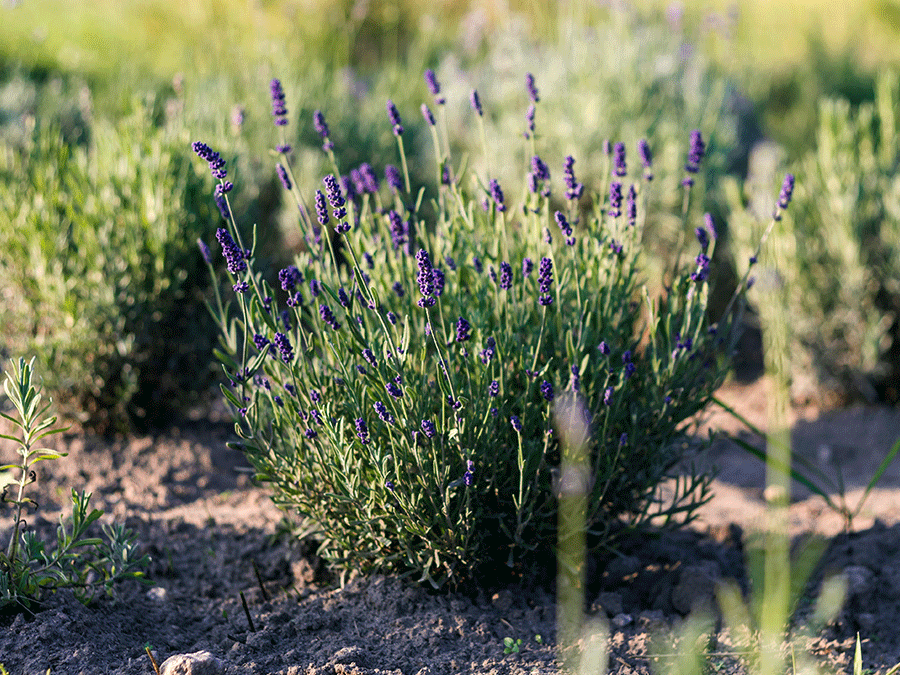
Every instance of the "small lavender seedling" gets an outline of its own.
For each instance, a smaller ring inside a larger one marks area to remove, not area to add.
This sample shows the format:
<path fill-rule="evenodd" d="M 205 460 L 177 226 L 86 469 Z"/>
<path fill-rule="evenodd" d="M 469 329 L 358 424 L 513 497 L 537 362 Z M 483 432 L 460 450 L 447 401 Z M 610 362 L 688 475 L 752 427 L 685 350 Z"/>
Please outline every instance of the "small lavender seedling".
<path fill-rule="evenodd" d="M 39 440 L 64 432 L 68 428 L 56 428 L 57 417 L 46 415 L 52 402 L 41 405 L 42 393 L 34 381 L 34 357 L 27 363 L 21 357 L 6 375 L 4 390 L 18 416 L 0 412 L 0 416 L 21 431 L 19 436 L 0 434 L 1 438 L 17 443 L 21 462 L 0 466 L 0 473 L 18 470 L 19 476 L 3 489 L 3 500 L 14 506 L 13 529 L 5 552 L 0 553 L 0 609 L 10 606 L 27 612 L 40 602 L 43 591 L 71 588 L 82 602 L 90 601 L 97 589 L 103 588 L 111 594 L 113 584 L 118 580 L 143 577 L 141 570 L 149 561 L 149 557 L 136 558 L 133 534 L 119 526 L 103 526 L 108 541 L 84 536 L 89 526 L 103 515 L 99 510 L 88 511 L 90 494 L 72 492 L 73 513 L 69 523 L 61 517 L 57 535 L 58 541 L 54 550 L 49 551 L 26 526 L 23 514 L 28 508 L 37 508 L 37 503 L 25 495 L 25 488 L 37 479 L 33 467 L 40 462 L 62 458 L 66 454 L 44 447 L 35 447 Z M 11 485 L 16 493 L 12 498 L 8 493 Z"/>

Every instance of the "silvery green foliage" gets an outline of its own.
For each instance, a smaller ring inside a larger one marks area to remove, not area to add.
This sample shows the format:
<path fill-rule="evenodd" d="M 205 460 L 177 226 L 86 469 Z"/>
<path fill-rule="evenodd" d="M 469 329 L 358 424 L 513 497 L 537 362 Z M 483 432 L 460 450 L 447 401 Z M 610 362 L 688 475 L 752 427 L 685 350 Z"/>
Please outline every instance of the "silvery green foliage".
<path fill-rule="evenodd" d="M 772 231 L 770 246 L 780 251 L 784 262 L 777 275 L 764 269 L 759 272 L 760 282 L 777 282 L 782 289 L 791 323 L 791 353 L 795 371 L 794 394 L 801 397 L 825 390 L 844 396 L 884 397 L 896 400 L 899 394 L 886 386 L 900 377 L 898 313 L 900 306 L 900 260 L 897 243 L 900 238 L 900 180 L 896 177 L 900 156 L 900 124 L 897 117 L 900 95 L 897 71 L 885 70 L 878 75 L 875 101 L 853 109 L 845 99 L 820 100 L 816 147 L 789 168 L 796 176 L 797 186 L 792 206 Z M 752 173 L 743 194 L 734 182 L 728 190 L 732 211 L 730 229 L 735 239 L 737 255 L 743 257 L 753 250 L 760 231 L 770 222 L 776 189 L 768 177 L 775 173 L 766 169 Z M 768 152 L 770 168 L 778 165 L 777 150 L 755 152 L 760 162 Z M 804 380 L 804 373 L 815 373 L 814 381 Z"/>
<path fill-rule="evenodd" d="M 204 176 L 180 150 L 186 137 L 178 119 L 164 126 L 152 117 L 152 109 L 140 106 L 132 115 L 114 124 L 99 119 L 90 127 L 86 146 L 70 145 L 53 125 L 36 124 L 23 144 L 0 143 L 0 286 L 5 294 L 0 311 L 8 353 L 36 353 L 46 387 L 62 410 L 81 422 L 106 428 L 166 420 L 179 407 L 212 382 L 206 363 L 216 329 L 203 310 L 203 288 L 209 285 L 195 240 L 214 231 L 213 213 L 203 188 Z"/>
<path fill-rule="evenodd" d="M 51 403 L 41 404 L 42 394 L 34 379 L 34 357 L 28 363 L 21 359 L 12 362 L 4 383 L 4 390 L 15 411 L 14 416 L 0 411 L 0 417 L 12 425 L 15 435 L 0 433 L 0 438 L 17 443 L 21 461 L 0 466 L 0 475 L 9 472 L 14 478 L 2 489 L 3 501 L 12 505 L 14 521 L 8 544 L 0 554 L 0 612 L 34 611 L 38 608 L 45 593 L 69 587 L 80 601 L 89 602 L 100 589 L 110 593 L 118 580 L 142 577 L 141 567 L 145 567 L 150 558 L 137 556 L 134 536 L 119 525 L 102 525 L 105 539 L 88 536 L 89 527 L 103 515 L 100 510 L 89 510 L 90 495 L 72 490 L 73 513 L 70 518 L 60 517 L 56 545 L 50 548 L 28 527 L 25 517 L 29 509 L 37 509 L 37 504 L 25 494 L 27 486 L 35 481 L 34 466 L 43 461 L 58 459 L 66 455 L 48 448 L 34 446 L 41 440 L 66 430 L 55 427 L 56 417 L 47 415 Z"/>
<path fill-rule="evenodd" d="M 523 573 L 555 547 L 560 444 L 553 423 L 554 405 L 563 396 L 583 399 L 591 451 L 587 528 L 593 546 L 609 547 L 623 528 L 685 523 L 709 496 L 710 475 L 694 471 L 680 473 L 695 448 L 688 437 L 690 423 L 723 381 L 735 336 L 732 312 L 717 326 L 707 319 L 709 266 L 716 234 L 705 230 L 668 269 L 665 292 L 657 296 L 643 284 L 641 236 L 657 187 L 674 184 L 685 207 L 699 187 L 686 184 L 685 158 L 702 156 L 701 136 L 683 131 L 676 180 L 650 181 L 637 161 L 602 192 L 592 193 L 588 210 L 526 187 L 544 167 L 532 161 L 533 174 L 502 186 L 479 172 L 450 176 L 434 195 L 404 190 L 405 179 L 349 197 L 327 176 L 314 200 L 298 191 L 296 176 L 289 176 L 307 249 L 276 277 L 259 271 L 249 230 L 234 221 L 216 234 L 230 264 L 230 291 L 212 310 L 223 331 L 218 355 L 229 381 L 221 390 L 233 407 L 239 444 L 280 505 L 306 518 L 325 558 L 344 569 L 397 571 L 437 585 L 463 582 L 487 569 Z M 435 128 L 434 153 L 459 171 Z M 564 195 L 562 172 L 545 183 Z M 281 153 L 281 165 L 291 168 L 292 155 Z M 432 201 L 431 218 L 420 207 L 427 198 Z M 233 259 L 244 250 L 247 269 Z M 489 98 L 483 97 L 484 116 L 491 115 Z M 562 154 L 547 160 L 563 166 Z"/>

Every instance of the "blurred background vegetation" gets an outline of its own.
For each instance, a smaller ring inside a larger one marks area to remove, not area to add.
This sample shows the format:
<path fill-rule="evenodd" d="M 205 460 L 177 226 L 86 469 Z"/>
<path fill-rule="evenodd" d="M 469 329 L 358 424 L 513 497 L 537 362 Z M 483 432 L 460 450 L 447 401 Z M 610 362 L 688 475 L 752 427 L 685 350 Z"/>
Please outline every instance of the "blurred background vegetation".
<path fill-rule="evenodd" d="M 702 128 L 711 152 L 702 176 L 710 196 L 682 221 L 676 186 L 656 186 L 648 254 L 662 259 L 710 211 L 725 232 L 719 294 L 727 298 L 735 280 L 730 255 L 747 256 L 750 225 L 766 219 L 753 195 L 769 189 L 773 199 L 785 170 L 798 173 L 798 207 L 773 239 L 793 252 L 794 267 L 779 274 L 797 290 L 793 311 L 804 313 L 794 336 L 799 361 L 841 399 L 897 400 L 898 321 L 900 264 L 894 237 L 900 217 L 897 144 L 884 130 L 896 128 L 896 68 L 900 60 L 900 0 L 847 0 L 836 13 L 820 2 L 689 0 L 683 3 L 570 0 L 124 0 L 0 0 L 0 288 L 4 297 L 0 350 L 9 357 L 37 353 L 59 401 L 69 401 L 83 423 L 113 430 L 162 422 L 201 396 L 211 377 L 205 357 L 215 336 L 202 303 L 210 291 L 195 242 L 219 226 L 206 167 L 189 156 L 189 141 L 203 140 L 222 152 L 236 186 L 234 209 L 240 223 L 260 225 L 262 260 L 276 269 L 301 245 L 272 168 L 274 136 L 267 82 L 278 76 L 287 92 L 296 177 L 310 196 L 330 168 L 311 123 L 314 109 L 326 113 L 342 173 L 367 161 L 379 171 L 399 159 L 383 107 L 387 97 L 395 100 L 407 125 L 414 185 L 433 184 L 430 140 L 418 107 L 431 100 L 421 73 L 434 67 L 446 91 L 449 139 L 458 155 L 486 162 L 466 101 L 471 87 L 482 92 L 492 160 L 499 175 L 527 159 L 524 72 L 533 71 L 541 93 L 536 147 L 559 182 L 564 155 L 574 154 L 579 181 L 602 194 L 603 140 L 625 140 L 633 163 L 637 138 L 648 137 L 658 163 L 682 163 L 688 132 Z M 847 277 L 866 301 L 847 312 Z M 153 240 L 147 251 L 123 253 L 124 241 Z M 766 179 L 751 175 L 760 158 L 770 157 Z M 95 201 L 110 190 L 117 196 L 103 206 Z M 91 297 L 100 309 L 81 311 Z"/>

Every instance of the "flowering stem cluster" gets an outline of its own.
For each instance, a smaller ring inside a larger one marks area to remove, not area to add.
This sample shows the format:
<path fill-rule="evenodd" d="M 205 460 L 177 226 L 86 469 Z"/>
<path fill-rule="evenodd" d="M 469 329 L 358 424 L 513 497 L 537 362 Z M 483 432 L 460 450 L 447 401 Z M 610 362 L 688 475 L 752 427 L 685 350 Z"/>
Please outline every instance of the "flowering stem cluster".
<path fill-rule="evenodd" d="M 646 143 L 638 147 L 643 166 L 629 174 L 622 143 L 615 146 L 613 182 L 593 192 L 593 216 L 584 217 L 578 203 L 587 189 L 575 178 L 573 157 L 559 158 L 567 202 L 565 212 L 554 209 L 550 166 L 534 152 L 523 203 L 512 208 L 498 182 L 487 175 L 469 183 L 449 174 L 449 148 L 443 145 L 430 109 L 423 105 L 424 121 L 431 127 L 440 184 L 435 220 L 424 221 L 417 208 L 396 197 L 411 193 L 399 110 L 388 100 L 388 121 L 397 138 L 404 175 L 386 166 L 387 195 L 367 163 L 349 171 L 343 186 L 337 166 L 315 197 L 317 223 L 312 221 L 291 172 L 291 154 L 282 152 L 279 175 L 297 203 L 307 246 L 272 289 L 240 241 L 237 223 L 227 221 L 235 246 L 219 238 L 240 309 L 235 316 L 228 305 L 214 308 L 225 338 L 219 355 L 229 378 L 222 392 L 234 408 L 242 447 L 262 479 L 271 483 L 278 502 L 313 521 L 323 555 L 339 566 L 412 572 L 436 585 L 465 580 L 498 560 L 520 571 L 555 545 L 560 443 L 553 425 L 553 409 L 563 392 L 584 400 L 592 459 L 587 526 L 606 545 L 619 518 L 636 527 L 659 515 L 666 522 L 684 522 L 705 497 L 709 482 L 704 474 L 682 479 L 671 502 L 658 504 L 658 486 L 685 457 L 680 439 L 687 420 L 704 407 L 724 377 L 734 337 L 732 315 L 716 325 L 707 320 L 707 275 L 694 266 L 676 268 L 665 297 L 655 301 L 638 283 L 642 218 L 637 217 L 639 194 L 651 189 L 652 154 Z M 440 112 L 445 102 L 433 71 L 424 78 Z M 540 100 L 533 76 L 525 79 L 531 107 Z M 469 102 L 479 123 L 485 110 L 476 91 Z M 328 144 L 325 119 L 317 112 L 313 124 Z M 694 141 L 689 159 L 691 168 L 703 158 Z M 697 255 L 712 256 L 708 236 Z M 321 229 L 333 224 L 336 246 Z M 536 149 L 533 129 L 527 140 Z"/>

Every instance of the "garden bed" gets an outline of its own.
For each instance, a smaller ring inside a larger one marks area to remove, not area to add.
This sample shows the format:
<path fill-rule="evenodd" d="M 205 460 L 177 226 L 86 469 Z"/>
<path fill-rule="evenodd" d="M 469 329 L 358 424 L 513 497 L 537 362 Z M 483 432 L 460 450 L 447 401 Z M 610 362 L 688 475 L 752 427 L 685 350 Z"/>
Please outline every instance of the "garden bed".
<path fill-rule="evenodd" d="M 205 415 L 186 420 L 163 433 L 110 440 L 79 434 L 67 434 L 55 443 L 70 456 L 42 468 L 32 494 L 42 508 L 27 523 L 50 533 L 72 487 L 93 492 L 92 505 L 136 531 L 142 550 L 152 556 L 148 586 L 126 581 L 115 595 L 85 608 L 64 591 L 52 597 L 32 619 L 22 613 L 0 625 L 0 659 L 9 673 L 153 673 L 144 645 L 151 645 L 158 664 L 173 655 L 207 650 L 221 662 L 224 673 L 403 673 L 555 673 L 558 669 L 553 638 L 556 612 L 552 584 L 491 588 L 472 595 L 433 594 L 391 577 L 351 578 L 342 590 L 310 552 L 277 533 L 282 514 L 272 505 L 264 489 L 254 484 L 243 455 L 224 446 L 232 430 L 226 418 Z M 701 519 L 686 531 L 623 545 L 623 555 L 608 565 L 590 565 L 587 610 L 609 620 L 612 673 L 649 672 L 652 655 L 665 660 L 675 652 L 671 642 L 650 637 L 680 624 L 687 610 L 705 598 L 716 579 L 733 577 L 745 590 L 744 545 L 763 517 L 764 467 L 739 448 L 719 442 L 710 457 L 721 468 L 713 500 L 701 510 Z M 892 466 L 869 497 L 850 535 L 842 534 L 842 521 L 818 498 L 798 490 L 790 511 L 791 534 L 816 532 L 830 539 L 823 567 L 848 574 L 850 593 L 836 621 L 808 645 L 833 671 L 850 669 L 856 631 L 861 632 L 864 666 L 878 671 L 900 662 L 900 639 L 895 628 L 900 620 L 900 467 Z M 815 459 L 824 467 L 831 458 L 841 465 L 851 506 L 900 432 L 900 411 L 881 408 L 852 408 L 825 414 L 812 409 L 799 412 L 794 428 L 795 451 Z M 766 381 L 728 386 L 721 395 L 756 423 L 765 424 Z M 724 632 L 711 647 L 720 672 L 744 672 L 739 658 L 725 654 L 742 648 Z M 708 424 L 737 430 L 729 417 L 715 414 Z M 517 651 L 505 646 L 505 638 L 522 641 Z M 241 606 L 244 594 L 255 631 Z"/>

